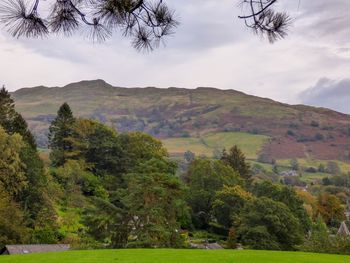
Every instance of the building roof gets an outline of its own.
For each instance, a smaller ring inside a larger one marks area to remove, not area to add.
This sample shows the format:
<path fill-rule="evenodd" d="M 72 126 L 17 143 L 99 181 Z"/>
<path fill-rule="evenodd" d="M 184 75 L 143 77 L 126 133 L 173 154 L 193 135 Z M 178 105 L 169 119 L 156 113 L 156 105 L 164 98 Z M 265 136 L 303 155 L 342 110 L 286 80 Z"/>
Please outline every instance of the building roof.
<path fill-rule="evenodd" d="M 349 236 L 350 234 L 350 232 L 345 222 L 346 221 L 342 222 L 340 227 L 337 233 L 337 235 L 342 236 Z"/>
<path fill-rule="evenodd" d="M 40 244 L 36 245 L 6 245 L 0 252 L 0 254 L 23 254 L 38 253 L 53 252 L 57 252 L 66 251 L 70 249 L 70 245 L 64 244 Z"/>

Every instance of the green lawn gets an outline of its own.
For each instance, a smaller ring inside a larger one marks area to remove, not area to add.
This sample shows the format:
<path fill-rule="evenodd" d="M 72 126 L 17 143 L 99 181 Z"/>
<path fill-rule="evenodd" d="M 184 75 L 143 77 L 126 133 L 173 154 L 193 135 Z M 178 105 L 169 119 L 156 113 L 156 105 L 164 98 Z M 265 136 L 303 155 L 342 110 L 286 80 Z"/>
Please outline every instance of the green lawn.
<path fill-rule="evenodd" d="M 0 256 L 0 263 L 119 263 L 208 263 L 345 263 L 350 262 L 350 256 L 300 253 L 296 252 L 278 252 L 256 251 L 243 251 L 221 250 L 209 251 L 211 250 L 171 250 L 167 249 L 161 250 L 149 250 L 142 249 L 138 250 L 107 250 L 85 251 L 74 251 L 62 253 L 37 254 L 14 256 Z"/>
<path fill-rule="evenodd" d="M 182 154 L 188 150 L 192 151 L 197 155 L 205 155 L 211 157 L 215 149 L 220 150 L 220 151 L 224 148 L 228 149 L 234 145 L 238 145 L 242 150 L 245 154 L 248 159 L 256 159 L 258 153 L 269 138 L 268 136 L 260 135 L 255 135 L 247 133 L 235 132 L 220 132 L 206 135 L 201 138 L 175 138 L 167 139 L 163 140 L 164 145 L 168 150 L 171 155 L 178 155 Z"/>

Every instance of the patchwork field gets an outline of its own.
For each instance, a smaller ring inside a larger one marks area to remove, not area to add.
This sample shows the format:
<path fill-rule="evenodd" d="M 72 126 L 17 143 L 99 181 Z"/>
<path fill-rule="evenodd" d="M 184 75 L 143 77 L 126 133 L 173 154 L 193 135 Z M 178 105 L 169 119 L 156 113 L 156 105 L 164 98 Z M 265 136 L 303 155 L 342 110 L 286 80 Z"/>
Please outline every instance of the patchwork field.
<path fill-rule="evenodd" d="M 294 252 L 278 252 L 256 251 L 243 251 L 221 250 L 212 251 L 204 250 L 149 250 L 142 249 L 138 250 L 107 250 L 85 251 L 74 251 L 62 253 L 37 254 L 13 256 L 0 256 L 0 263 L 92 263 L 156 263 L 244 263 L 346 263 L 350 262 L 350 256 L 300 253 Z"/>
<path fill-rule="evenodd" d="M 175 138 L 167 139 L 163 140 L 164 145 L 168 150 L 171 155 L 181 155 L 185 152 L 189 150 L 193 152 L 197 155 L 204 155 L 210 157 L 212 156 L 215 150 L 220 151 L 224 148 L 228 149 L 234 145 L 238 145 L 242 150 L 245 154 L 248 159 L 256 159 L 257 155 L 269 138 L 268 136 L 237 132 L 220 132 L 218 133 L 209 134 L 200 138 Z"/>

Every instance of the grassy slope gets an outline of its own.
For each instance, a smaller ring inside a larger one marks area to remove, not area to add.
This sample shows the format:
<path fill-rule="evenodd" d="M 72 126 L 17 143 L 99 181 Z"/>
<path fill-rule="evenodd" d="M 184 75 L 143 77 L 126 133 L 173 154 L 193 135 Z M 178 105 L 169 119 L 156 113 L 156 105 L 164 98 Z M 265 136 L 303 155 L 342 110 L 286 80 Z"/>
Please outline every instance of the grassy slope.
<path fill-rule="evenodd" d="M 117 128 L 119 132 L 138 130 L 146 132 L 159 138 L 177 138 L 188 135 L 194 139 L 188 141 L 179 139 L 171 144 L 176 146 L 183 141 L 180 151 L 188 145 L 195 147 L 189 150 L 202 154 L 211 155 L 213 148 L 221 147 L 223 143 L 217 143 L 216 139 L 230 140 L 232 138 L 214 137 L 212 141 L 208 140 L 204 146 L 196 141 L 197 137 L 206 137 L 214 132 L 235 131 L 263 134 L 273 138 L 263 150 L 275 159 L 287 159 L 295 157 L 304 158 L 312 157 L 324 160 L 347 160 L 350 147 L 350 133 L 346 132 L 350 127 L 350 116 L 342 114 L 329 110 L 299 105 L 295 106 L 279 103 L 271 100 L 248 95 L 234 90 L 221 90 L 206 88 L 191 89 L 175 88 L 164 89 L 148 88 L 122 88 L 114 87 L 101 80 L 73 83 L 61 88 L 52 88 L 40 87 L 19 90 L 12 94 L 16 103 L 16 109 L 21 112 L 28 121 L 31 128 L 37 136 L 42 147 L 47 143 L 45 134 L 50 121 L 55 114 L 59 106 L 64 102 L 68 102 L 77 116 L 97 119 L 107 124 Z M 316 135 L 324 136 L 324 140 L 314 140 Z M 252 149 L 249 158 L 254 157 L 256 150 Z M 304 142 L 297 142 L 298 138 L 303 138 Z M 311 126 L 311 122 L 316 122 L 317 126 Z"/>
<path fill-rule="evenodd" d="M 234 145 L 238 145 L 246 155 L 248 159 L 255 159 L 258 153 L 262 147 L 269 137 L 261 135 L 254 135 L 246 133 L 234 132 L 222 132 L 220 133 L 211 134 L 201 137 L 203 138 L 175 138 L 167 139 L 163 140 L 164 145 L 168 150 L 170 154 L 177 155 L 182 154 L 186 151 L 189 150 L 193 152 L 197 155 L 201 155 L 212 156 L 214 150 L 216 149 L 220 151 L 224 148 L 228 149 Z"/>
<path fill-rule="evenodd" d="M 100 250 L 96 251 L 76 251 L 65 253 L 38 254 L 15 256 L 4 256 L 0 257 L 0 263 L 69 263 L 110 263 L 114 262 L 127 263 L 345 263 L 350 262 L 350 257 L 346 256 L 302 253 L 290 252 L 277 252 L 255 251 L 238 251 L 222 250 L 218 251 L 198 250 Z"/>

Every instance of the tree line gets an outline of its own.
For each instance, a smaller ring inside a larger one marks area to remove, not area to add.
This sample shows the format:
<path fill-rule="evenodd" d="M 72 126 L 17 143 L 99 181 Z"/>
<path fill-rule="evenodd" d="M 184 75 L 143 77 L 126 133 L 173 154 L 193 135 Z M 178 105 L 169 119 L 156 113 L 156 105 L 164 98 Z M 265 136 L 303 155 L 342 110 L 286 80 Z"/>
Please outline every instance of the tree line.
<path fill-rule="evenodd" d="M 177 162 L 171 159 L 160 141 L 149 135 L 140 132 L 118 133 L 115 129 L 93 120 L 75 117 L 69 105 L 65 103 L 60 107 L 49 129 L 49 160 L 46 165 L 40 156 L 47 155 L 48 151 L 38 150 L 34 138 L 22 116 L 18 113 L 9 93 L 3 88 L 0 93 L 0 244 L 39 243 L 69 243 L 75 248 L 134 248 L 189 247 L 195 239 L 201 238 L 208 242 L 216 241 L 229 248 L 236 248 L 238 243 L 250 249 L 284 250 L 302 250 L 320 252 L 336 252 L 349 253 L 349 238 L 330 238 L 329 227 L 340 225 L 344 219 L 344 209 L 336 196 L 324 192 L 317 198 L 309 194 L 295 191 L 292 187 L 256 179 L 241 150 L 236 146 L 222 152 L 219 160 L 196 157 L 186 153 L 187 168 L 179 175 Z"/>

